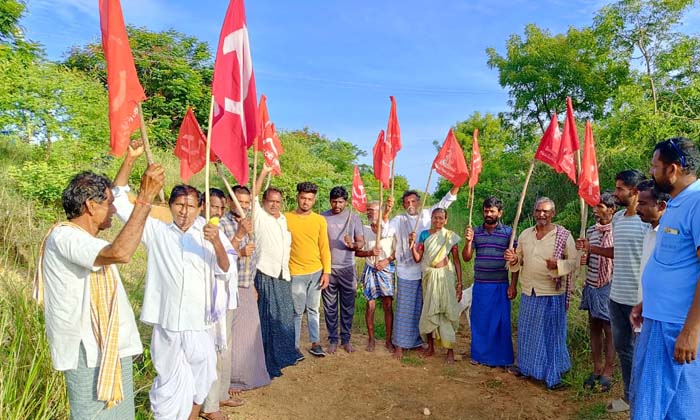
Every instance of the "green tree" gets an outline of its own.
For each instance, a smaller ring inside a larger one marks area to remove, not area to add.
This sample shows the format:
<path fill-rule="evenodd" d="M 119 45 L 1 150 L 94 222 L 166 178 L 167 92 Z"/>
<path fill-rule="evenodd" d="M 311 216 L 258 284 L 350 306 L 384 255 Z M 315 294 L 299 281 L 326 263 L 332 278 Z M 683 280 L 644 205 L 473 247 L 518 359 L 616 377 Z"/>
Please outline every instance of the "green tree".
<path fill-rule="evenodd" d="M 512 112 L 509 116 L 514 121 L 524 117 L 528 121 L 537 123 L 543 132 L 553 112 L 560 112 L 565 109 L 565 97 L 571 96 L 578 113 L 599 118 L 605 114 L 607 101 L 620 84 L 626 83 L 628 75 L 628 63 L 615 60 L 608 45 L 601 44 L 591 29 L 570 28 L 566 34 L 553 35 L 533 24 L 525 26 L 525 38 L 513 33 L 506 44 L 506 56 L 499 55 L 494 48 L 487 48 L 488 65 L 499 71 L 499 83 L 510 92 Z"/>
<path fill-rule="evenodd" d="M 192 106 L 200 123 L 208 120 L 213 69 L 211 52 L 207 43 L 174 30 L 154 32 L 147 29 L 129 26 L 127 30 L 138 76 L 148 98 L 144 103 L 143 108 L 150 136 L 154 145 L 169 148 L 174 147 L 178 130 L 184 116 L 187 106 Z M 86 45 L 72 48 L 64 63 L 69 68 L 80 70 L 106 83 L 106 66 L 101 43 L 91 43 Z"/>

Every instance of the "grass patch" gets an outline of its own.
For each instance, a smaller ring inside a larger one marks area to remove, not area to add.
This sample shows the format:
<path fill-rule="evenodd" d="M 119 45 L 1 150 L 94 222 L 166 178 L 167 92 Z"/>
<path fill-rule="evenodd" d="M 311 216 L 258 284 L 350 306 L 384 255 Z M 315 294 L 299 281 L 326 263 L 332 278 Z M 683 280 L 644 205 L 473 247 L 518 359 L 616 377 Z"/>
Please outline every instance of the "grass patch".
<path fill-rule="evenodd" d="M 575 417 L 579 420 L 587 420 L 608 419 L 609 415 L 605 409 L 605 403 L 599 401 L 598 403 L 587 405 L 582 406 Z"/>
<path fill-rule="evenodd" d="M 422 359 L 418 357 L 410 355 L 404 355 L 401 359 L 401 364 L 409 366 L 420 367 L 425 365 L 425 361 Z"/>

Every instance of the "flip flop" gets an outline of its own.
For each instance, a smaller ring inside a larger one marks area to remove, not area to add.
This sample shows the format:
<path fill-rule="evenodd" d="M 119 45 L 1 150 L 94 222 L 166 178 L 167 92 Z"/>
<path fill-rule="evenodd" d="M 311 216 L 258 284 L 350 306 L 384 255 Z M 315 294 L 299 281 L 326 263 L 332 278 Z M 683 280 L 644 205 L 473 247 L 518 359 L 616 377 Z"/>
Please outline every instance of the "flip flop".
<path fill-rule="evenodd" d="M 600 391 L 603 392 L 609 392 L 612 387 L 612 379 L 609 377 L 604 376 L 600 376 L 599 381 L 600 387 Z"/>
<path fill-rule="evenodd" d="M 220 406 L 229 407 L 238 407 L 243 406 L 245 402 L 241 398 L 231 397 L 227 400 L 221 401 L 219 403 Z"/>
<path fill-rule="evenodd" d="M 610 402 L 606 407 L 606 412 L 611 413 L 617 413 L 629 411 L 629 405 L 624 400 L 620 399 L 615 399 Z"/>
<path fill-rule="evenodd" d="M 595 387 L 596 383 L 601 377 L 602 376 L 591 373 L 583 382 L 583 388 L 586 389 L 592 389 Z"/>

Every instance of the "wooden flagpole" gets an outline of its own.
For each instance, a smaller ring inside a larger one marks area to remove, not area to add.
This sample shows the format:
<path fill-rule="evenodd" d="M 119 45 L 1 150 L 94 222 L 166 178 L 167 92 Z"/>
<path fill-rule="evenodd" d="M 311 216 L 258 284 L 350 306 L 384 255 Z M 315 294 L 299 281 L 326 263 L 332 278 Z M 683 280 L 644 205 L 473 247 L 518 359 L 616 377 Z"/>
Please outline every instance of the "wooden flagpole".
<path fill-rule="evenodd" d="M 257 176 L 258 150 L 258 142 L 256 137 L 253 144 L 254 156 L 253 175 L 251 178 L 252 181 L 251 186 L 251 191 L 255 189 Z M 253 201 L 251 208 L 251 230 L 254 229 L 255 211 L 255 206 Z M 254 240 L 254 232 L 250 231 L 250 236 L 251 240 Z M 251 197 L 256 200 L 258 197 Z M 263 132 L 258 135 L 263 135 Z"/>
<path fill-rule="evenodd" d="M 379 183 L 379 215 L 377 231 L 377 239 L 375 242 L 375 249 L 380 249 L 381 232 L 383 217 L 383 185 L 381 181 Z"/>
<path fill-rule="evenodd" d="M 521 192 L 515 217 L 513 224 L 511 236 L 509 242 L 508 248 L 512 248 L 514 243 L 518 225 L 522 210 L 522 208 L 531 176 L 535 165 L 536 159 L 533 158 L 528 170 L 524 184 Z"/>
<path fill-rule="evenodd" d="M 395 164 L 395 158 L 394 158 L 391 163 L 391 196 L 393 199 L 395 190 L 394 188 L 395 184 L 394 180 L 395 170 L 394 172 Z"/>
<path fill-rule="evenodd" d="M 431 165 L 431 168 L 426 186 L 426 187 L 422 201 L 421 206 L 417 214 L 418 217 L 414 226 L 413 231 L 414 232 L 416 232 L 419 223 L 421 218 L 423 209 L 424 209 L 428 193 L 430 182 L 434 168 Z"/>
<path fill-rule="evenodd" d="M 240 203 L 234 193 L 230 184 L 226 178 L 218 162 L 214 163 L 218 173 L 218 174 L 223 181 L 228 193 L 230 195 L 235 207 L 238 214 L 243 215 L 240 217 L 245 218 L 246 215 L 241 206 Z"/>
<path fill-rule="evenodd" d="M 588 213 L 587 206 L 583 198 L 579 196 L 581 215 L 581 222 L 580 233 L 579 238 L 585 238 L 586 234 L 586 230 L 587 220 Z M 579 180 L 582 171 L 581 162 L 581 153 L 580 148 L 577 152 L 578 174 Z"/>
<path fill-rule="evenodd" d="M 208 223 L 210 216 L 210 210 L 209 206 L 210 198 L 210 166 L 211 144 L 211 136 L 213 121 L 213 113 L 215 100 L 212 94 L 210 104 L 210 109 L 208 121 L 208 126 L 206 142 L 206 150 L 205 157 L 206 161 L 205 170 L 205 218 Z"/>
<path fill-rule="evenodd" d="M 140 133 L 144 148 L 145 153 L 146 155 L 148 165 L 155 163 L 153 157 L 150 147 L 146 125 L 141 102 L 138 102 L 138 110 L 140 118 Z M 164 192 L 162 188 L 159 192 L 159 197 L 162 203 L 166 203 L 165 202 Z"/>
<path fill-rule="evenodd" d="M 474 198 L 474 187 L 470 187 L 469 192 L 469 222 L 468 226 L 472 228 L 472 217 Z"/>

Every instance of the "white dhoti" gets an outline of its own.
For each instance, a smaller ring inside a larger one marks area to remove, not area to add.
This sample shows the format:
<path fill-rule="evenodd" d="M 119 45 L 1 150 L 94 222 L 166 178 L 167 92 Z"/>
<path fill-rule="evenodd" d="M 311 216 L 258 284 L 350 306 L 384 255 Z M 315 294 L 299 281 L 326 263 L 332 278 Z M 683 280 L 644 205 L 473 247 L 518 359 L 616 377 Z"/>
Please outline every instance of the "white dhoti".
<path fill-rule="evenodd" d="M 175 332 L 166 330 L 157 325 L 153 329 L 151 345 L 151 356 L 157 375 L 153 383 L 149 396 L 154 419 L 183 420 L 187 419 L 191 412 L 193 403 L 200 404 L 204 401 L 212 385 L 216 380 L 216 353 L 214 343 L 208 331 L 187 331 Z"/>

